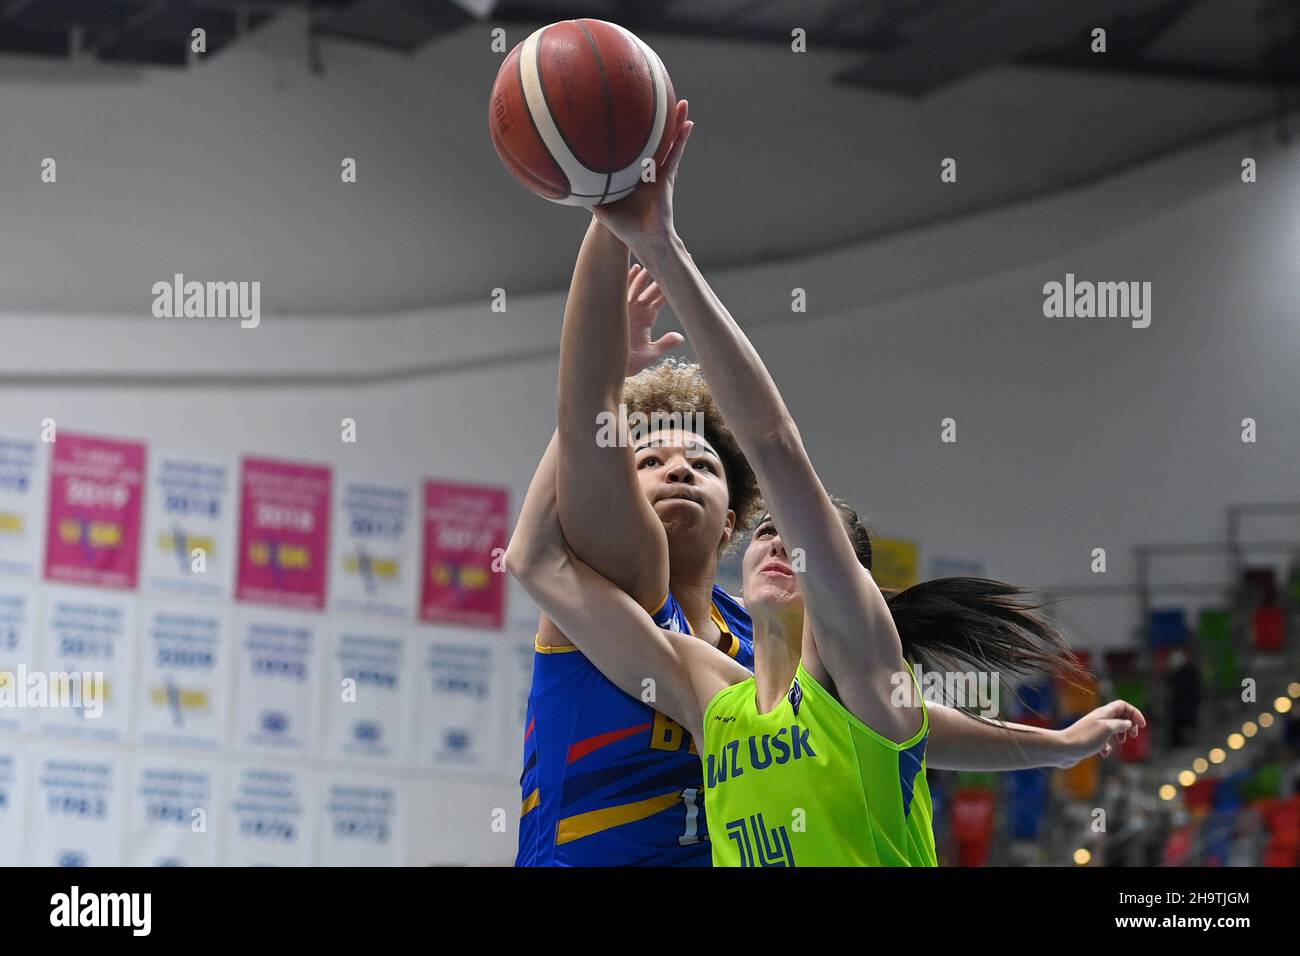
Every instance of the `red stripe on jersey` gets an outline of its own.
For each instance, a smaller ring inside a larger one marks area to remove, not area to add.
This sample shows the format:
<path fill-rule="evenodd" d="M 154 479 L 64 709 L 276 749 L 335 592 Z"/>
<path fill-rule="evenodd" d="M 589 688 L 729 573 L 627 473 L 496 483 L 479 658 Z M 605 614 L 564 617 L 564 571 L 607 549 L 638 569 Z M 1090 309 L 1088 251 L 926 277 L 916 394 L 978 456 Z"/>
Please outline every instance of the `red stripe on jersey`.
<path fill-rule="evenodd" d="M 576 742 L 570 746 L 567 762 L 569 764 L 603 747 L 633 735 L 650 729 L 652 724 L 647 723 L 635 726 L 608 732 Z"/>

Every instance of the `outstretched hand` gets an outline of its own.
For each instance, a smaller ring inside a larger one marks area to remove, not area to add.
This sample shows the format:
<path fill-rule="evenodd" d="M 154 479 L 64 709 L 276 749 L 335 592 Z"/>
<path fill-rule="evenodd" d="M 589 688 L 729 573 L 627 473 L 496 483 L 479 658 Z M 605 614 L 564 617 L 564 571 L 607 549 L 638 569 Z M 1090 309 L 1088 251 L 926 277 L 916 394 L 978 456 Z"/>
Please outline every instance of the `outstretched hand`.
<path fill-rule="evenodd" d="M 592 207 L 593 216 L 636 254 L 646 243 L 670 240 L 675 234 L 673 218 L 673 195 L 675 181 L 681 158 L 695 123 L 688 120 L 688 102 L 682 99 L 676 104 L 677 135 L 661 169 L 657 170 L 655 182 L 640 182 L 629 196 L 616 202 Z"/>
<path fill-rule="evenodd" d="M 653 327 L 665 303 L 663 293 L 647 271 L 638 264 L 633 264 L 629 270 L 628 283 L 628 309 L 629 353 L 625 376 L 631 377 L 652 364 L 668 351 L 681 345 L 685 340 L 679 332 L 669 332 L 657 339 L 652 339 Z"/>
<path fill-rule="evenodd" d="M 1129 735 L 1136 736 L 1147 723 L 1146 719 L 1138 708 L 1122 700 L 1116 700 L 1095 709 L 1061 731 L 1062 737 L 1066 742 L 1066 751 L 1058 766 L 1070 767 L 1091 756 L 1098 755 L 1104 758 L 1109 756 L 1115 746 L 1124 742 Z"/>

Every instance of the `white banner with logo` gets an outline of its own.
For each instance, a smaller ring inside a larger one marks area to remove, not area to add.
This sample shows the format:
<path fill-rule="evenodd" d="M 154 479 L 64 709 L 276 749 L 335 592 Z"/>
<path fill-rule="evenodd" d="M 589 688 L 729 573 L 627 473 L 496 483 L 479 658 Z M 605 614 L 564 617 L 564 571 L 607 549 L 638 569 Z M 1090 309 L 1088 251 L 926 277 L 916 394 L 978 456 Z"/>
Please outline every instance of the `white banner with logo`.
<path fill-rule="evenodd" d="M 324 776 L 322 823 L 317 864 L 325 866 L 401 866 L 404 861 L 405 835 L 402 788 L 396 779 L 327 772 Z"/>
<path fill-rule="evenodd" d="M 497 678 L 494 649 L 497 639 L 474 635 L 462 637 L 422 637 L 419 649 L 417 696 L 416 763 L 422 767 L 483 772 L 499 770 L 501 718 L 505 705 Z"/>
<path fill-rule="evenodd" d="M 333 565 L 329 580 L 331 607 L 337 612 L 381 616 L 406 622 L 414 618 L 417 559 L 413 489 L 404 485 L 354 480 L 341 480 L 336 488 L 333 521 Z"/>
<path fill-rule="evenodd" d="M 218 838 L 214 828 L 217 818 L 216 770 L 211 763 L 141 754 L 136 757 L 132 781 L 131 814 L 128 833 L 126 866 L 217 866 Z"/>
<path fill-rule="evenodd" d="M 415 680 L 411 638 L 397 633 L 369 628 L 344 626 L 336 629 L 329 646 L 330 660 L 326 685 L 326 757 L 342 761 L 357 759 L 379 761 L 394 765 L 408 763 L 410 756 L 410 734 Z"/>
<path fill-rule="evenodd" d="M 49 747 L 33 754 L 35 776 L 28 822 L 27 866 L 122 866 L 125 783 L 121 756 L 112 752 Z"/>
<path fill-rule="evenodd" d="M 19 682 L 23 672 L 37 671 L 35 629 L 36 615 L 36 589 L 30 586 L 0 581 L 0 733 L 19 734 L 29 732 L 34 722 L 34 711 L 27 706 L 26 682 Z"/>
<path fill-rule="evenodd" d="M 271 751 L 302 756 L 315 756 L 319 749 L 319 727 L 324 659 L 321 636 L 321 617 L 248 608 L 237 614 L 238 630 L 235 659 L 236 680 L 233 747 L 244 750 Z"/>
<path fill-rule="evenodd" d="M 133 640 L 136 597 L 110 590 L 47 585 L 44 589 L 39 658 L 41 668 L 28 673 L 28 699 L 36 709 L 36 724 L 44 734 L 96 742 L 119 743 L 127 740 L 134 669 Z M 47 699 L 38 707 L 34 701 L 38 692 L 43 690 Z"/>
<path fill-rule="evenodd" d="M 149 483 L 146 504 L 148 511 L 143 559 L 144 587 L 156 591 L 228 600 L 232 594 L 235 559 L 235 468 L 234 464 L 153 453 L 151 457 Z"/>
<path fill-rule="evenodd" d="M 0 868 L 19 866 L 24 862 L 27 831 L 26 821 L 30 790 L 30 755 L 25 743 L 0 741 Z"/>
<path fill-rule="evenodd" d="M 43 555 L 42 547 L 45 529 L 43 517 L 46 494 L 46 446 L 36 440 L 9 433 L 0 433 L 0 575 L 12 575 L 30 579 L 37 576 Z"/>
<path fill-rule="evenodd" d="M 290 767 L 276 767 L 264 765 L 246 765 L 230 770 L 228 795 L 224 805 L 225 851 L 223 863 L 230 866 L 307 866 L 313 863 L 313 838 L 320 783 L 317 774 Z"/>
<path fill-rule="evenodd" d="M 231 613 L 221 605 L 165 603 L 149 601 L 144 606 L 139 686 L 137 692 L 140 742 L 149 746 L 216 751 L 224 744 L 228 707 L 227 693 L 230 650 L 232 642 Z"/>

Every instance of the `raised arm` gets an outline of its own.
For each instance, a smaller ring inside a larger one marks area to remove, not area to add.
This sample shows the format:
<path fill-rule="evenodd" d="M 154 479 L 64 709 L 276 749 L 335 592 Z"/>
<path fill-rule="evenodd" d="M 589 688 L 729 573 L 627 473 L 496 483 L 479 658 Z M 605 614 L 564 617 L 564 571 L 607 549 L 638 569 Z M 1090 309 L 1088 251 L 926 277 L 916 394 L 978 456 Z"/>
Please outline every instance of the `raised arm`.
<path fill-rule="evenodd" d="M 794 422 L 760 357 L 699 271 L 672 224 L 672 192 L 681 153 L 692 131 L 682 106 L 681 131 L 658 183 L 641 185 L 627 200 L 595 210 L 595 215 L 626 242 L 656 280 L 692 342 L 717 405 L 750 462 L 787 551 L 799 550 L 805 571 L 799 579 L 806 614 L 816 638 L 815 660 L 804 662 L 815 673 L 823 666 L 834 682 L 844 705 L 880 732 L 900 741 L 914 735 L 922 718 L 917 710 L 892 706 L 889 677 L 905 668 L 900 640 L 884 597 L 857 560 L 840 516 L 815 473 Z"/>
<path fill-rule="evenodd" d="M 593 218 L 579 252 L 566 305 L 561 341 L 558 395 L 558 512 L 567 540 L 577 556 L 648 609 L 660 604 L 668 589 L 668 549 L 664 528 L 637 483 L 633 451 L 626 441 L 605 448 L 596 443 L 602 415 L 615 423 L 626 419 L 618 415 L 629 343 L 626 316 L 628 253 L 623 243 Z"/>
<path fill-rule="evenodd" d="M 567 545 L 559 522 L 556 503 L 558 439 L 553 437 L 530 485 L 506 555 L 506 568 L 520 581 L 545 614 L 607 678 L 627 694 L 642 699 L 702 740 L 702 715 L 709 701 L 723 688 L 750 676 L 744 667 L 704 641 L 657 627 L 647 612 L 628 595 L 576 557 Z"/>

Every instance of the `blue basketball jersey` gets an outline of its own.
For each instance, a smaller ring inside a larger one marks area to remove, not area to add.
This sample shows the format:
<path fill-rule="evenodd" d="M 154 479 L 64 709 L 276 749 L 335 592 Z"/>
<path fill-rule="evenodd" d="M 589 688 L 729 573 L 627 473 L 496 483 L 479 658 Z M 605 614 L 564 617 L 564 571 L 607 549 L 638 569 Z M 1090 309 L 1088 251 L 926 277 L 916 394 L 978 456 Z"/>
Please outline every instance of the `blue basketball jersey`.
<path fill-rule="evenodd" d="M 576 647 L 536 648 L 534 670 L 526 717 L 518 866 L 711 866 L 711 851 L 704 817 L 702 768 L 697 745 L 679 724 L 618 689 Z M 713 618 L 723 633 L 727 652 L 751 671 L 753 667 L 752 622 L 741 604 L 716 585 L 713 590 Z M 672 594 L 653 616 L 658 626 L 689 634 L 689 623 Z"/>

